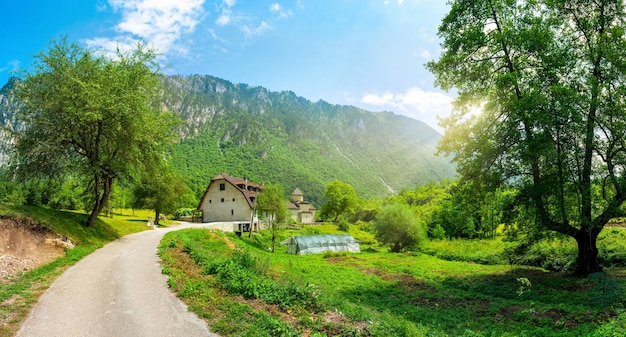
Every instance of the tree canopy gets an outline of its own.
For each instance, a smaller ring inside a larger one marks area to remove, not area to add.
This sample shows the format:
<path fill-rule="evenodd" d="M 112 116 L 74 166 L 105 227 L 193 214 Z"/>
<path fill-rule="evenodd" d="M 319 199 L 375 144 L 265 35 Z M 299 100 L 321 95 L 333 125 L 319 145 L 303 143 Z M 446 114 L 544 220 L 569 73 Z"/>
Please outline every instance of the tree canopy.
<path fill-rule="evenodd" d="M 534 224 L 538 229 L 555 231 L 575 238 L 578 245 L 577 272 L 584 275 L 601 270 L 596 243 L 598 235 L 608 220 L 620 214 L 620 206 L 626 199 L 626 178 L 623 174 L 626 164 L 626 104 L 625 97 L 626 63 L 623 56 L 626 51 L 624 3 L 619 0 L 457 0 L 449 2 L 450 10 L 439 27 L 439 35 L 442 39 L 442 56 L 426 66 L 436 75 L 436 84 L 446 90 L 455 88 L 458 92 L 453 115 L 443 122 L 445 133 L 439 149 L 453 155 L 462 180 L 472 184 L 475 191 L 492 190 L 501 185 L 511 185 L 519 189 L 518 201 L 534 214 Z M 482 112 L 478 113 L 472 107 L 480 107 Z"/>
<path fill-rule="evenodd" d="M 161 165 L 151 169 L 147 174 L 143 174 L 134 191 L 135 202 L 135 206 L 151 209 L 155 211 L 155 225 L 159 226 L 160 214 L 163 212 L 169 212 L 169 214 L 173 214 L 178 201 L 190 192 L 181 175 L 174 171 L 172 167 L 167 165 Z"/>
<path fill-rule="evenodd" d="M 331 218 L 333 218 L 335 222 L 339 216 L 353 209 L 358 203 L 358 198 L 353 188 L 350 184 L 338 180 L 334 180 L 327 185 L 324 195 L 325 200 L 326 200 L 321 209 L 321 216 Z"/>
<path fill-rule="evenodd" d="M 64 38 L 50 43 L 48 50 L 37 55 L 31 72 L 26 74 L 15 90 L 19 103 L 18 117 L 20 128 L 16 134 L 15 155 L 11 164 L 22 177 L 58 177 L 70 173 L 84 177 L 89 182 L 87 188 L 91 197 L 92 209 L 86 225 L 91 226 L 109 198 L 114 180 L 130 178 L 139 170 L 161 160 L 163 145 L 173 139 L 174 118 L 153 104 L 161 93 L 159 69 L 155 61 L 156 53 L 139 43 L 136 49 L 128 53 L 118 51 L 115 60 L 99 55 L 97 51 L 76 45 Z"/>

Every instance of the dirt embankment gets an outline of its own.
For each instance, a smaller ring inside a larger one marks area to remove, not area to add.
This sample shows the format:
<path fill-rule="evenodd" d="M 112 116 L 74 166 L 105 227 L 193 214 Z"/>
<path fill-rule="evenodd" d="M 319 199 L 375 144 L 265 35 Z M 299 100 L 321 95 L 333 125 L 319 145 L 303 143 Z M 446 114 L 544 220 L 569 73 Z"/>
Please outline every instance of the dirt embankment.
<path fill-rule="evenodd" d="M 0 282 L 4 282 L 9 278 L 18 274 L 18 273 L 27 271 L 50 262 L 64 254 L 64 249 L 71 244 L 52 231 L 38 224 L 29 218 L 2 218 L 0 221 Z"/>

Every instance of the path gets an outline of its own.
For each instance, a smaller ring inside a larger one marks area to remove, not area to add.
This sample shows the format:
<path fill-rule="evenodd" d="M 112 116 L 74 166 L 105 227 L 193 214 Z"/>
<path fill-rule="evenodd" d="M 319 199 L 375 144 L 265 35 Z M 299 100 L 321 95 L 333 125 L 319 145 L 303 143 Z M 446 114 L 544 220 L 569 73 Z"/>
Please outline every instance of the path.
<path fill-rule="evenodd" d="M 108 244 L 78 262 L 57 279 L 43 295 L 17 334 L 24 337 L 111 336 L 121 337 L 128 336 L 136 337 L 145 336 L 218 336 L 209 331 L 206 323 L 187 310 L 187 306 L 183 303 L 167 288 L 167 276 L 162 274 L 157 253 L 157 246 L 164 234 L 169 231 L 198 226 L 197 224 L 184 223 L 178 226 L 164 229 L 150 230 L 126 236 Z"/>

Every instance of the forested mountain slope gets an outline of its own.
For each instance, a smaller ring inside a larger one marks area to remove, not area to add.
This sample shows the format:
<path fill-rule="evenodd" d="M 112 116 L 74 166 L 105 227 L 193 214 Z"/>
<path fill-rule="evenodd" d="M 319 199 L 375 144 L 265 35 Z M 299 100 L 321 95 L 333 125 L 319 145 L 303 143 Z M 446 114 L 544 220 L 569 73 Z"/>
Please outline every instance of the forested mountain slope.
<path fill-rule="evenodd" d="M 202 191 L 213 176 L 222 172 L 250 179 L 260 183 L 280 183 L 287 193 L 299 186 L 307 199 L 319 203 L 327 183 L 337 178 L 352 185 L 360 197 L 378 197 L 427 182 L 453 177 L 455 171 L 447 158 L 435 156 L 436 145 L 440 135 L 425 123 L 389 112 L 370 112 L 351 106 L 332 105 L 324 101 L 312 102 L 291 92 L 271 92 L 264 88 L 232 83 L 215 77 L 194 75 L 190 76 L 169 76 L 164 79 L 167 96 L 165 107 L 180 114 L 184 121 L 181 131 L 183 138 L 172 150 L 175 166 L 187 177 L 190 187 L 196 192 Z"/>
<path fill-rule="evenodd" d="M 171 148 L 174 165 L 186 178 L 190 188 L 199 196 L 204 190 L 212 177 L 220 173 L 249 178 L 253 182 L 281 184 L 287 194 L 298 186 L 305 194 L 305 198 L 319 206 L 326 184 L 335 179 L 350 183 L 361 198 L 379 197 L 405 189 L 413 189 L 417 184 L 453 177 L 454 170 L 448 159 L 434 155 L 439 135 L 434 129 L 419 121 L 388 112 L 370 112 L 351 106 L 333 105 L 323 101 L 312 102 L 291 92 L 271 92 L 264 88 L 232 83 L 214 76 L 164 76 L 165 99 L 162 103 L 163 108 L 179 113 L 183 120 L 180 130 L 182 139 Z M 13 79 L 0 90 L 0 123 L 11 128 L 16 103 L 9 91 L 15 84 Z M 4 144 L 11 144 L 3 128 L 0 132 Z"/>

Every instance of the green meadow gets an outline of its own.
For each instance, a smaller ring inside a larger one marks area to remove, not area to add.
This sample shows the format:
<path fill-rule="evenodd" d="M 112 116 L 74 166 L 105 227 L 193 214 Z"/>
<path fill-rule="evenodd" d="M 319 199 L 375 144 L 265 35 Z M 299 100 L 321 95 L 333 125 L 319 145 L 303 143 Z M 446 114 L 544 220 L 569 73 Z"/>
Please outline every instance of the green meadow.
<path fill-rule="evenodd" d="M 378 247 L 367 233 L 358 231 L 352 226 L 351 233 L 363 243 L 361 254 L 288 255 L 284 246 L 278 246 L 275 253 L 270 253 L 271 239 L 266 233 L 238 236 L 199 229 L 188 229 L 167 234 L 159 248 L 165 273 L 169 275 L 169 285 L 194 311 L 209 322 L 211 330 L 223 336 L 619 336 L 626 335 L 626 315 L 623 311 L 625 276 L 624 269 L 612 268 L 606 273 L 579 278 L 541 268 L 519 266 L 496 262 L 508 245 L 499 239 L 475 241 L 433 241 L 421 252 L 389 253 L 386 248 Z M 336 227 L 327 225 L 282 231 L 279 240 L 295 235 L 334 232 Z"/>

